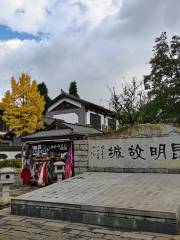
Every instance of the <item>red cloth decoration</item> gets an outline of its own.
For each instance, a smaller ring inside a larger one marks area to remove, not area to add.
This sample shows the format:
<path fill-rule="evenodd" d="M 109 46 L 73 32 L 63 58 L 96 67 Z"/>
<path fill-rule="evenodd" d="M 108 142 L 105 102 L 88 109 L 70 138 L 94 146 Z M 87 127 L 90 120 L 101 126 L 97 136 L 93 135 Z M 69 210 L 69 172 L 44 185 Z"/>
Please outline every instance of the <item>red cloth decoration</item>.
<path fill-rule="evenodd" d="M 65 179 L 67 179 L 73 176 L 73 154 L 72 143 L 71 143 L 68 150 L 66 162 L 65 160 L 65 168 L 64 166 L 65 174 Z"/>
<path fill-rule="evenodd" d="M 23 184 L 26 185 L 28 184 L 31 179 L 31 173 L 29 169 L 25 168 L 24 168 L 21 173 L 21 177 L 23 180 Z"/>
<path fill-rule="evenodd" d="M 48 184 L 48 178 L 47 167 L 47 163 L 44 162 L 41 169 L 38 181 L 38 185 L 40 186 L 44 186 Z"/>

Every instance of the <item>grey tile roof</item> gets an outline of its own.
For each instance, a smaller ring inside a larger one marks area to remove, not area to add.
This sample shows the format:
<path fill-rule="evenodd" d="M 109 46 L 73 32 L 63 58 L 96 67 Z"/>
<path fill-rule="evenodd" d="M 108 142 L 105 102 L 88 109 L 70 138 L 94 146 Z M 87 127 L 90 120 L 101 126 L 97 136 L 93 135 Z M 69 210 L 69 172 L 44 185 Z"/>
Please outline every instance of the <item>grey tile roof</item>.
<path fill-rule="evenodd" d="M 55 119 L 51 117 L 48 117 L 44 116 L 43 118 L 43 122 L 45 125 L 49 125 L 53 123 Z"/>
<path fill-rule="evenodd" d="M 39 139 L 38 138 L 54 137 L 69 135 L 73 134 L 72 133 L 72 131 L 68 129 L 60 129 L 62 130 L 58 130 L 42 131 L 38 132 L 27 136 L 23 137 L 23 140 L 35 138 Z"/>
<path fill-rule="evenodd" d="M 26 136 L 21 139 L 24 141 L 34 139 L 44 139 L 48 138 L 69 137 L 75 135 L 79 135 L 84 136 L 90 134 L 100 133 L 101 132 L 93 128 L 84 126 L 77 125 L 75 124 L 65 123 L 63 124 L 69 127 L 69 129 L 62 129 L 56 130 L 42 131 Z"/>
<path fill-rule="evenodd" d="M 84 126 L 68 123 L 64 123 L 64 124 L 72 129 L 73 129 L 74 134 L 75 133 L 88 134 L 100 133 L 100 131 L 95 129 L 91 127 Z"/>

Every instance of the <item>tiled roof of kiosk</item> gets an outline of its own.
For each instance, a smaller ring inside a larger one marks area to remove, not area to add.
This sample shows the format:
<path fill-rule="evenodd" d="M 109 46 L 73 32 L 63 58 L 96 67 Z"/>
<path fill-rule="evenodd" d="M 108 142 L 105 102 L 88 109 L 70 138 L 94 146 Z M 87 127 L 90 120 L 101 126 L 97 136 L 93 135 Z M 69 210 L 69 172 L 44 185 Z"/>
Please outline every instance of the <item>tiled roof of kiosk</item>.
<path fill-rule="evenodd" d="M 64 129 L 60 129 L 56 130 L 55 129 L 46 131 L 42 131 L 26 136 L 21 139 L 24 141 L 32 140 L 37 139 L 35 140 L 41 139 L 58 138 L 76 135 L 80 135 L 81 136 L 91 134 L 99 133 L 101 132 L 91 127 L 83 126 L 69 123 L 63 122 L 62 124 L 64 125 Z"/>

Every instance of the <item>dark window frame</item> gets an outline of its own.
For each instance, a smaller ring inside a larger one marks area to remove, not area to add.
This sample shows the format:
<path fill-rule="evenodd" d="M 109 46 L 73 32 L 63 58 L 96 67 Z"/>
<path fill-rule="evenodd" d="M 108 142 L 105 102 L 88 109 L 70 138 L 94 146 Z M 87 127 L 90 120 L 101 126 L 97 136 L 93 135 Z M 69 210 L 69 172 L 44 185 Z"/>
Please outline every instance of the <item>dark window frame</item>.
<path fill-rule="evenodd" d="M 93 113 L 90 113 L 90 125 L 94 128 L 98 130 L 101 130 L 101 116 L 97 114 Z"/>
<path fill-rule="evenodd" d="M 113 129 L 111 130 L 116 130 L 117 124 L 116 123 L 116 119 L 114 118 L 108 118 L 108 128 Z"/>

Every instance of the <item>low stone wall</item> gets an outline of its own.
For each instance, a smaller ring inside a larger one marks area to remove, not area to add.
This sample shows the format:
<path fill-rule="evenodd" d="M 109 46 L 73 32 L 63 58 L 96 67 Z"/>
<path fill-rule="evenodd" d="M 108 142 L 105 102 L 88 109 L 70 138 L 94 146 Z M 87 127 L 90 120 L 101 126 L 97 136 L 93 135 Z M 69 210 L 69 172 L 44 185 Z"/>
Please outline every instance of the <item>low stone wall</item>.
<path fill-rule="evenodd" d="M 86 140 L 82 140 L 74 141 L 74 171 L 75 175 L 88 171 L 99 172 L 130 172 L 161 173 L 180 173 L 180 132 L 179 128 L 172 127 L 171 125 L 162 125 L 158 126 L 145 126 L 141 131 L 125 135 L 117 132 L 110 134 L 102 134 L 91 136 Z"/>
<path fill-rule="evenodd" d="M 74 143 L 74 173 L 75 175 L 80 174 L 86 172 L 87 172 L 88 164 L 88 141 L 86 140 L 75 140 Z"/>

